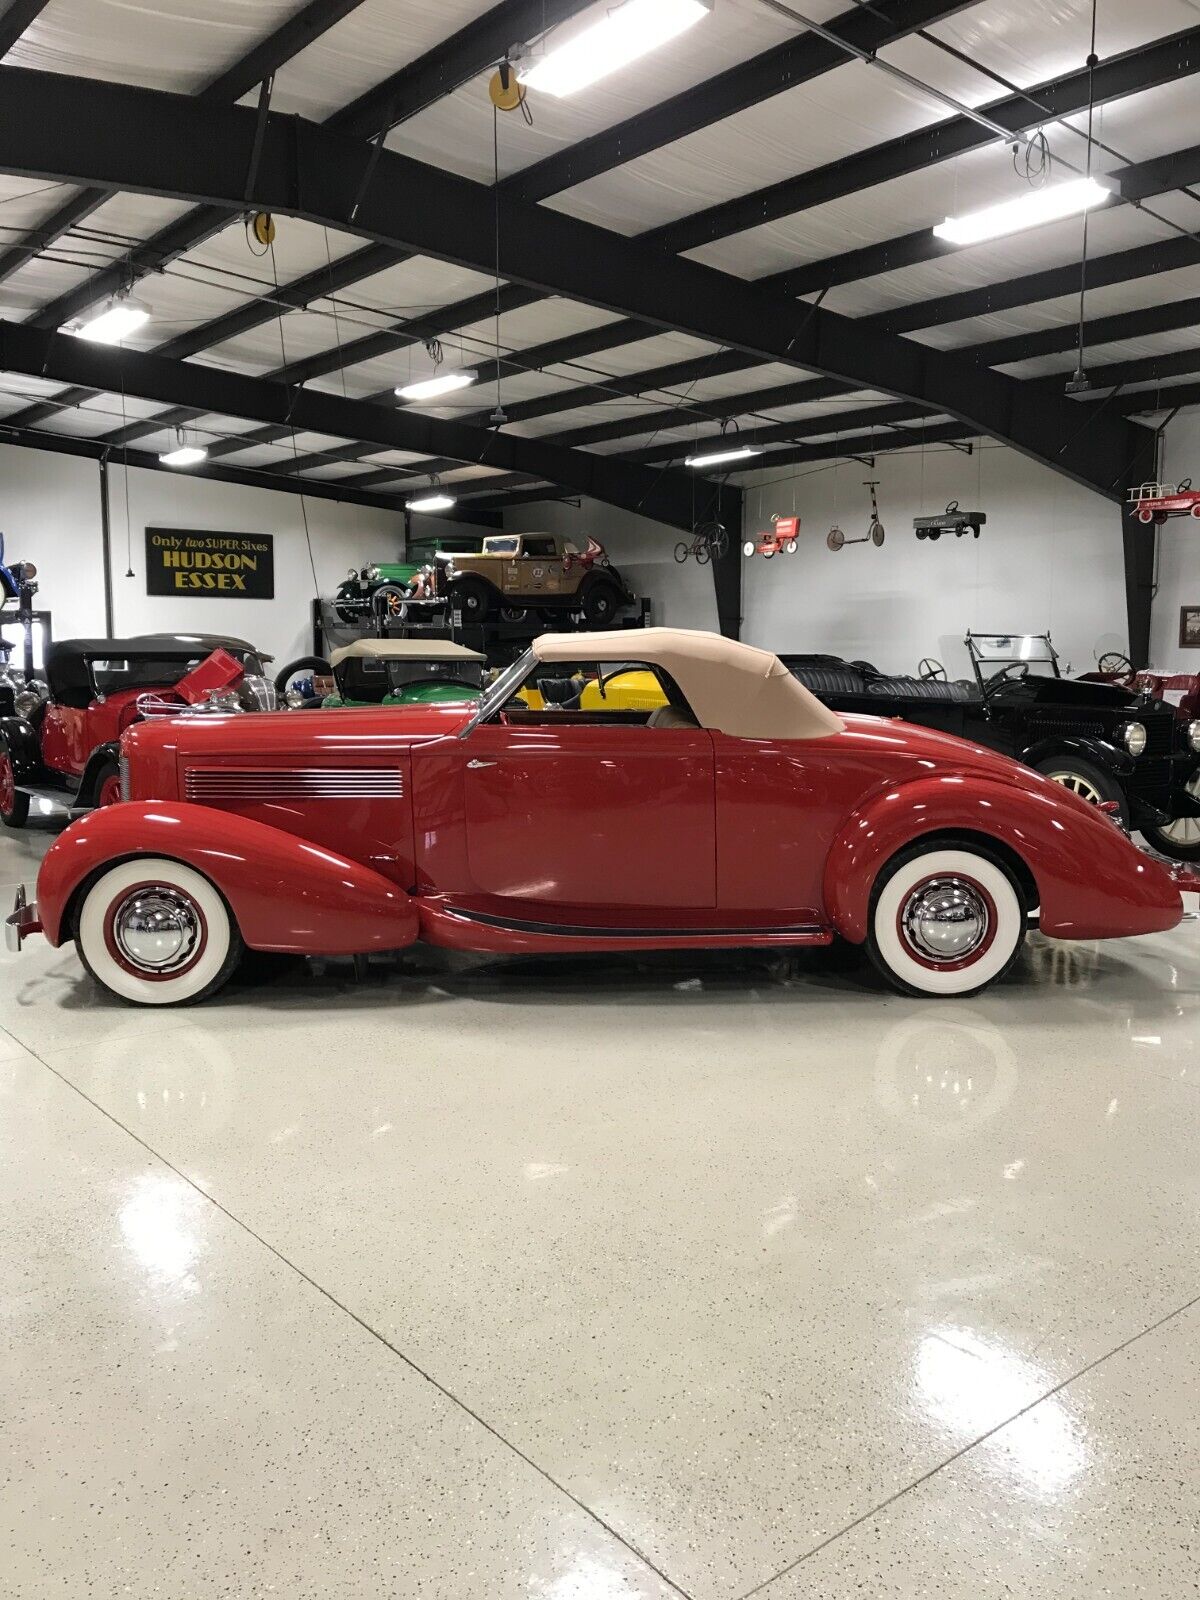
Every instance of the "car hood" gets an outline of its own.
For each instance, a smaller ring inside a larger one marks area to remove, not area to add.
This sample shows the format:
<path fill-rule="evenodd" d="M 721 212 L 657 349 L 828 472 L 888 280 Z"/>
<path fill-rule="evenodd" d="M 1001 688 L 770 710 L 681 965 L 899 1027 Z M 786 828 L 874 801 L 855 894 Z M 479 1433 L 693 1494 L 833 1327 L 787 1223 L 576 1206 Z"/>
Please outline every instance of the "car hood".
<path fill-rule="evenodd" d="M 331 758 L 370 753 L 379 756 L 459 733 L 477 709 L 477 702 L 420 704 L 409 707 L 388 706 L 171 718 L 136 724 L 123 736 L 123 747 L 131 760 L 168 748 L 185 755 L 202 754 L 267 759 L 293 756 L 306 759 L 321 755 Z"/>

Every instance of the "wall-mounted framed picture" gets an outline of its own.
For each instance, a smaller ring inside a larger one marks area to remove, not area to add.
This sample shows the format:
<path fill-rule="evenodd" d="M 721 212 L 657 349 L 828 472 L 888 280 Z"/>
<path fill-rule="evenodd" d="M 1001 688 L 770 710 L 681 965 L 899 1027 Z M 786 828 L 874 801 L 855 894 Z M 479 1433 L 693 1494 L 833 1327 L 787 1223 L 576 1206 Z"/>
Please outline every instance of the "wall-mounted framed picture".
<path fill-rule="evenodd" d="M 1180 612 L 1179 648 L 1200 648 L 1200 606 L 1182 606 Z"/>
<path fill-rule="evenodd" d="M 240 534 L 149 527 L 145 528 L 147 593 L 154 596 L 272 599 L 274 595 L 274 563 L 273 534 Z"/>

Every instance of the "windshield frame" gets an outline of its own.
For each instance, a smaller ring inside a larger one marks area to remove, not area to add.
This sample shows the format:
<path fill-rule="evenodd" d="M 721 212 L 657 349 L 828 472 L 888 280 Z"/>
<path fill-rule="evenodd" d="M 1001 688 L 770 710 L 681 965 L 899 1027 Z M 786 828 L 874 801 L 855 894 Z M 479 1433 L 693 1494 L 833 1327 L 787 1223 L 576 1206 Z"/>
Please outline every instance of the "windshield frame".
<path fill-rule="evenodd" d="M 980 691 L 1008 667 L 1023 662 L 1028 670 L 1041 666 L 1049 666 L 1050 675 L 1057 679 L 1061 677 L 1058 654 L 1054 647 L 1049 633 L 1010 633 L 990 631 L 967 631 L 964 641 Z M 977 649 L 977 643 L 986 640 L 1010 640 L 1015 644 L 1028 641 L 1044 644 L 1047 654 L 1036 656 L 1014 653 L 1009 656 L 986 657 Z M 984 667 L 992 669 L 985 674 Z"/>
<path fill-rule="evenodd" d="M 474 713 L 458 734 L 459 739 L 465 739 L 481 723 L 490 719 L 521 687 L 537 666 L 537 658 L 532 648 L 527 648 L 484 692 Z"/>

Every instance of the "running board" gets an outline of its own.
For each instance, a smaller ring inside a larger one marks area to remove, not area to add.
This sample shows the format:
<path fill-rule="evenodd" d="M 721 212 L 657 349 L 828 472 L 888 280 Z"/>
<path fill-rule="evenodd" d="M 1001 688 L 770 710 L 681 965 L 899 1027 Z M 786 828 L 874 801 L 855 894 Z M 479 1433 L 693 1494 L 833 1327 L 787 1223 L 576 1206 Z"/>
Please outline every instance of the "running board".
<path fill-rule="evenodd" d="M 768 927 L 630 927 L 559 923 L 508 917 L 451 905 L 435 898 L 418 898 L 424 939 L 431 943 L 460 949 L 501 953 L 572 952 L 622 949 L 680 949 L 827 946 L 833 941 L 832 929 L 811 923 Z"/>

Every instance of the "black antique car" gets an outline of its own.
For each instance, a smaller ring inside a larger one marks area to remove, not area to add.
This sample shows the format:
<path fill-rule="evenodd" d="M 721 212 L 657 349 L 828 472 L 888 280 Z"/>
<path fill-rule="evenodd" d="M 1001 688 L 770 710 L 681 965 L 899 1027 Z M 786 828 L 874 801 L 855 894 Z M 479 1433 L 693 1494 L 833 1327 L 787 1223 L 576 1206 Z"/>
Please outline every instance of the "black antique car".
<path fill-rule="evenodd" d="M 1200 770 L 1200 720 L 1181 724 L 1173 707 L 1152 696 L 1114 685 L 1064 677 L 1049 635 L 968 634 L 965 640 L 973 669 L 972 680 L 948 681 L 946 671 L 935 659 L 922 660 L 916 677 L 886 675 L 867 662 L 825 655 L 782 655 L 781 659 L 802 683 L 834 710 L 897 717 L 963 737 L 1013 756 L 1093 802 L 1115 804 L 1121 820 L 1164 854 L 1178 856 L 1168 825 L 1178 818 L 1200 816 L 1200 806 L 1187 787 Z"/>

